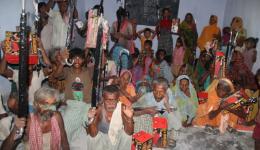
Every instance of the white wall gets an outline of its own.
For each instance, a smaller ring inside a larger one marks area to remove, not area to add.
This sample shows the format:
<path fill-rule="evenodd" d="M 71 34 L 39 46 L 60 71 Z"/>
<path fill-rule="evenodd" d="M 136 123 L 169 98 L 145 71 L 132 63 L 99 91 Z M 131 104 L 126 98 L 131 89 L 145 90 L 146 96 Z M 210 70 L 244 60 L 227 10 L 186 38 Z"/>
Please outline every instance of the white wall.
<path fill-rule="evenodd" d="M 247 36 L 250 37 L 258 37 L 260 40 L 260 29 L 259 31 L 260 23 L 259 17 L 260 13 L 260 0 L 246 0 L 248 1 L 242 0 L 227 0 L 227 3 L 225 13 L 225 17 L 224 24 L 225 26 L 229 26 L 233 17 L 235 16 L 239 16 L 242 17 L 244 23 L 244 27 L 247 31 Z M 253 68 L 253 72 L 257 72 L 255 71 L 260 68 L 260 42 L 258 42 L 258 44 L 257 51 L 258 49 L 257 61 L 254 66 Z"/>
<path fill-rule="evenodd" d="M 215 14 L 213 15 L 217 15 L 219 19 L 218 24 L 222 29 L 222 27 L 224 19 L 224 13 L 226 2 L 228 0 L 180 0 L 178 15 L 178 17 L 182 20 L 183 20 L 186 14 L 186 13 L 191 12 L 193 15 L 197 23 L 197 26 L 198 34 L 200 34 L 204 26 L 208 25 L 210 15 Z M 157 39 L 156 39 L 152 42 L 154 42 L 153 49 L 156 50 L 157 48 Z M 136 41 L 136 46 L 139 47 L 140 47 L 140 41 Z M 143 28 L 147 26 L 138 26 L 137 28 L 138 30 Z M 173 36 L 174 41 L 174 45 L 177 38 L 176 36 Z M 154 27 L 150 27 L 153 28 L 154 30 Z"/>

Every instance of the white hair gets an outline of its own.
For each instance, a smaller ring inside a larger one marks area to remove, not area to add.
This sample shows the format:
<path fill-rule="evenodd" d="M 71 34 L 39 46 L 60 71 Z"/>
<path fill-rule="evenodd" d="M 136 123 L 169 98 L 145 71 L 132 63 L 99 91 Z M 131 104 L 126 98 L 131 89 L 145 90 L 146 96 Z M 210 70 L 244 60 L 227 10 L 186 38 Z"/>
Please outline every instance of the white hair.
<path fill-rule="evenodd" d="M 41 88 L 37 90 L 34 94 L 34 101 L 37 102 L 51 98 L 55 98 L 57 101 L 59 98 L 59 91 L 55 89 L 48 87 L 41 87 Z"/>

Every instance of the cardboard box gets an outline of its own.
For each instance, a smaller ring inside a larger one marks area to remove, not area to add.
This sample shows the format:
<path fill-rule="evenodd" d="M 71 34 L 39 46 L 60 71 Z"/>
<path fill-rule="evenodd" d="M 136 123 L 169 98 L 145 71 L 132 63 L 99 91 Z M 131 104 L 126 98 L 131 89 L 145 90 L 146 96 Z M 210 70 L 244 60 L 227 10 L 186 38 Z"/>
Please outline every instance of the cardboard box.
<path fill-rule="evenodd" d="M 133 137 L 132 150 L 152 150 L 152 142 L 153 136 L 150 134 L 145 132 L 145 131 L 141 131 L 139 132 L 134 134 Z"/>
<path fill-rule="evenodd" d="M 154 117 L 153 120 L 153 145 L 156 147 L 160 147 L 164 148 L 167 147 L 167 133 L 168 123 L 166 118 L 160 117 Z"/>

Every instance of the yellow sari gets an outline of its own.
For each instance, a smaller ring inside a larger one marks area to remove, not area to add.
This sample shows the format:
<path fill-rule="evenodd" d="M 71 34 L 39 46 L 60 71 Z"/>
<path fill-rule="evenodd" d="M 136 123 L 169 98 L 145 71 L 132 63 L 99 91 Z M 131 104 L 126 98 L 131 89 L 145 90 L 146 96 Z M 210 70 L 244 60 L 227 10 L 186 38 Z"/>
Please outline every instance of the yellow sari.
<path fill-rule="evenodd" d="M 207 27 L 204 27 L 202 32 L 199 38 L 198 39 L 197 43 L 199 48 L 200 48 L 201 51 L 205 50 L 205 46 L 207 42 L 211 42 L 215 37 L 215 35 L 219 35 L 221 32 L 220 33 L 220 29 L 217 25 L 217 22 L 216 24 L 205 26 Z"/>

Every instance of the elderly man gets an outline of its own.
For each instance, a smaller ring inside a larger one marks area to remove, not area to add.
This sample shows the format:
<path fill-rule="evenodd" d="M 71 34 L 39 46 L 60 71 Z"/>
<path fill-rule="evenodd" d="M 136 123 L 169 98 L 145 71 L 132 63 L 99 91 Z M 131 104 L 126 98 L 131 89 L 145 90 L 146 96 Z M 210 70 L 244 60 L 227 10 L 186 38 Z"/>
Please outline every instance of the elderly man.
<path fill-rule="evenodd" d="M 88 145 L 88 149 L 103 150 L 103 149 L 112 150 L 130 150 L 131 146 L 131 136 L 133 132 L 134 128 L 133 116 L 133 112 L 132 108 L 124 105 L 119 101 L 119 90 L 117 86 L 113 85 L 108 86 L 104 87 L 102 95 L 103 102 L 99 105 L 96 110 L 92 109 L 89 116 L 93 118 L 93 122 L 89 125 L 87 130 L 89 135 Z"/>
<path fill-rule="evenodd" d="M 141 130 L 151 133 L 153 132 L 152 127 L 152 118 L 154 115 L 158 115 L 158 113 L 161 113 L 161 116 L 167 118 L 168 122 L 168 128 L 169 132 L 168 139 L 168 143 L 170 147 L 175 147 L 176 142 L 174 141 L 175 132 L 182 128 L 182 119 L 175 100 L 173 97 L 172 91 L 169 88 L 168 82 L 166 78 L 159 77 L 153 81 L 153 91 L 142 96 L 137 102 L 132 105 L 135 109 L 134 115 L 137 116 L 133 119 L 135 119 L 135 132 L 137 132 Z"/>
<path fill-rule="evenodd" d="M 22 128 L 26 126 L 23 138 L 24 149 L 63 149 L 65 150 L 70 149 L 69 146 L 64 126 L 63 119 L 60 113 L 56 109 L 56 102 L 59 94 L 57 90 L 51 88 L 43 87 L 36 91 L 34 95 L 35 97 L 34 106 L 35 112 L 29 115 L 28 119 L 22 118 L 16 119 L 15 126 L 10 134 L 3 143 L 1 149 L 16 149 L 17 144 L 21 141 L 21 139 L 17 140 L 14 138 L 16 134 L 17 129 Z"/>

